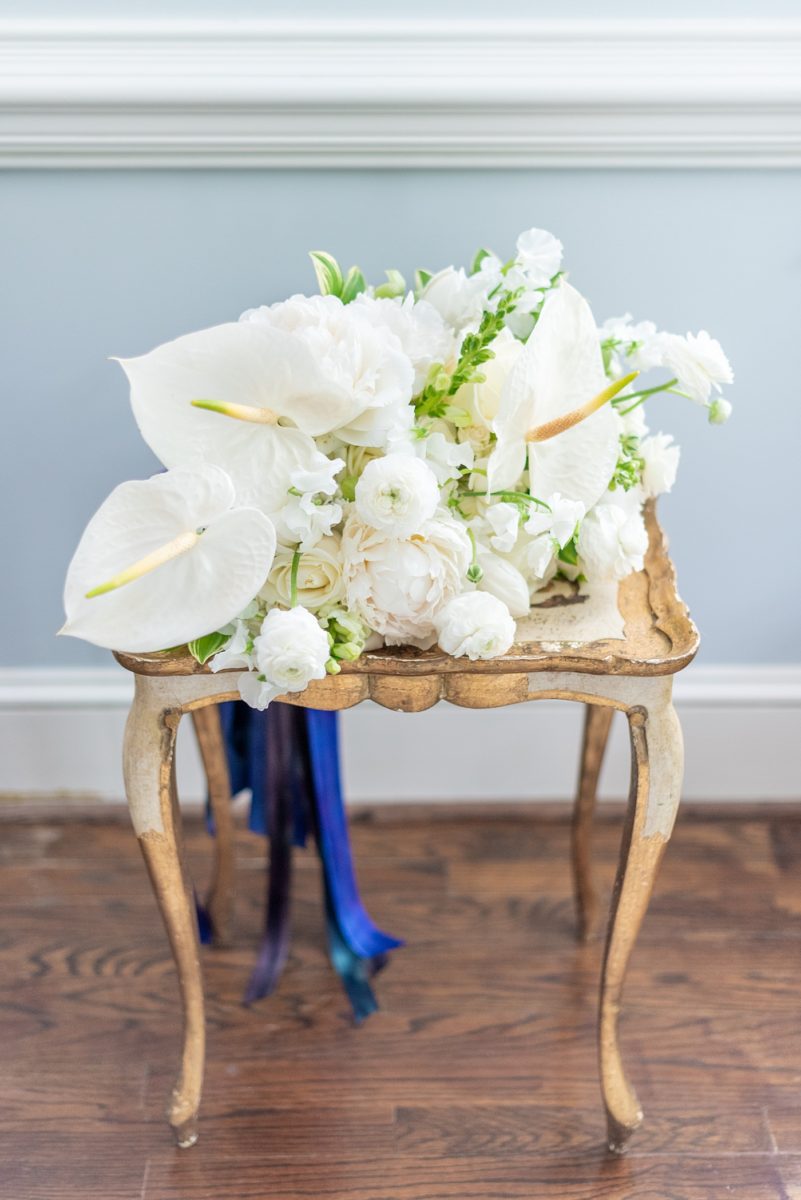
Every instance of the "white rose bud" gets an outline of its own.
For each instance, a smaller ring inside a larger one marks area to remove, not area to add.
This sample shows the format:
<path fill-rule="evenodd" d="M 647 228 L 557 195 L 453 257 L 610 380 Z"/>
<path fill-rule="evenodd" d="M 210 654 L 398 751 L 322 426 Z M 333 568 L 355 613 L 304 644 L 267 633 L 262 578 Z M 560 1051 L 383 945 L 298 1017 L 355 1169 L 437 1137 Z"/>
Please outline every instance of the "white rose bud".
<path fill-rule="evenodd" d="M 417 532 L 434 514 L 438 506 L 440 497 L 437 479 L 429 467 L 421 459 L 403 454 L 397 454 L 375 459 L 367 463 L 356 486 L 355 499 L 357 512 L 365 523 L 391 537 L 406 538 Z"/>
<path fill-rule="evenodd" d="M 453 656 L 467 656 L 471 661 L 493 658 L 505 653 L 513 645 L 515 634 L 515 624 L 505 604 L 488 592 L 477 591 L 465 593 L 454 598 L 442 609 L 435 619 L 439 645 L 447 653 Z"/>
<path fill-rule="evenodd" d="M 285 693 L 302 691 L 314 679 L 325 678 L 329 651 L 328 637 L 312 614 L 307 609 L 298 606 L 288 610 L 272 609 L 265 618 L 253 647 L 253 659 L 256 672 L 265 678 L 263 683 L 254 673 L 247 673 L 239 678 L 240 695 L 253 707 L 263 709 L 277 696 Z"/>

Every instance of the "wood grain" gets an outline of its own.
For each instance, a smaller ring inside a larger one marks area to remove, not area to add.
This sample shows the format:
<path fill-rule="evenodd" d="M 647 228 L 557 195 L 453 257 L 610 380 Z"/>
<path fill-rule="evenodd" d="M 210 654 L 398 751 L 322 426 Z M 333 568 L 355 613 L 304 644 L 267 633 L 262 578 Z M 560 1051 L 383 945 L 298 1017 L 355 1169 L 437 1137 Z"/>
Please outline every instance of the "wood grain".
<path fill-rule="evenodd" d="M 605 1155 L 594 1046 L 600 940 L 577 946 L 573 929 L 569 813 L 481 815 L 473 806 L 433 821 L 417 810 L 363 811 L 352 829 L 364 896 L 375 919 L 410 942 L 376 980 L 382 1010 L 357 1031 L 326 959 L 314 852 L 298 854 L 292 955 L 279 992 L 249 1011 L 239 1003 L 260 929 L 266 848 L 260 838 L 237 833 L 237 919 L 231 948 L 205 950 L 210 1050 L 202 1139 L 189 1155 L 173 1149 L 161 1110 L 174 1071 L 179 1017 L 172 961 L 129 829 L 117 822 L 4 822 L 0 827 L 0 1026 L 4 1048 L 0 1092 L 0 1197 L 4 1200 L 486 1200 L 792 1200 L 801 1195 L 801 870 L 801 818 L 791 810 L 771 809 L 769 821 L 736 808 L 680 818 L 629 972 L 622 1037 L 632 1077 L 650 1117 L 622 1160 Z M 601 807 L 594 837 L 599 889 L 607 901 L 619 845 L 619 823 Z M 212 871 L 211 849 L 199 819 L 186 821 L 187 856 L 200 892 Z"/>

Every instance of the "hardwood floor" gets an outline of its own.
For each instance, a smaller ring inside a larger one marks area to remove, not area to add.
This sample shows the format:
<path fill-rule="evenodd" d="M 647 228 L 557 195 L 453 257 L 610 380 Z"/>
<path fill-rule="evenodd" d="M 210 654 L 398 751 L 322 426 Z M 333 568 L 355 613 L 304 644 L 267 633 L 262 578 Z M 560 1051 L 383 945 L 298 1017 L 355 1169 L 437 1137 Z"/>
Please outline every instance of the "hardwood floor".
<path fill-rule="evenodd" d="M 360 814 L 353 827 L 360 883 L 374 918 L 409 941 L 376 982 L 382 1010 L 357 1030 L 324 953 L 316 858 L 311 850 L 297 856 L 293 952 L 278 995 L 246 1011 L 240 1003 L 261 921 L 265 845 L 245 833 L 239 839 L 236 947 L 203 952 L 209 1003 L 209 1058 L 199 1144 L 189 1152 L 174 1150 L 162 1113 L 178 1050 L 176 990 L 171 961 L 133 836 L 124 820 L 45 820 L 0 822 L 0 1197 L 4 1200 L 331 1200 L 564 1200 L 800 1200 L 801 1186 L 801 807 L 766 812 L 686 810 L 680 819 L 630 971 L 623 1024 L 625 1058 L 646 1111 L 646 1122 L 622 1160 L 605 1154 L 594 1042 L 600 940 L 579 947 L 573 937 L 566 814 L 530 808 L 506 812 L 391 810 Z M 595 841 L 599 880 L 609 892 L 621 825 L 615 814 L 601 819 Z M 187 826 L 190 860 L 200 883 L 208 870 L 208 839 L 197 820 Z"/>

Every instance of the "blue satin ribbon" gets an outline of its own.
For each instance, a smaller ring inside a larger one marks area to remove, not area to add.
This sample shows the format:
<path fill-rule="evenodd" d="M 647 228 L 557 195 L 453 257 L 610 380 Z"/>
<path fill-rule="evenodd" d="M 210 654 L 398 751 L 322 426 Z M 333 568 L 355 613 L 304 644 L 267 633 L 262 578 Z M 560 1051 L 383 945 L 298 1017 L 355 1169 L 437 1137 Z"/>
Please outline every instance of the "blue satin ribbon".
<path fill-rule="evenodd" d="M 292 845 L 304 846 L 308 832 L 312 831 L 321 862 L 329 955 L 351 1003 L 355 1019 L 360 1022 L 378 1007 L 369 979 L 385 964 L 388 951 L 403 945 L 402 941 L 381 931 L 369 917 L 360 898 L 354 870 L 340 777 L 337 714 L 274 703 L 262 714 L 237 701 L 220 705 L 221 721 L 227 749 L 233 794 L 251 788 L 250 830 L 270 837 L 270 855 L 264 938 L 244 999 L 247 1004 L 275 989 L 288 956 Z"/>

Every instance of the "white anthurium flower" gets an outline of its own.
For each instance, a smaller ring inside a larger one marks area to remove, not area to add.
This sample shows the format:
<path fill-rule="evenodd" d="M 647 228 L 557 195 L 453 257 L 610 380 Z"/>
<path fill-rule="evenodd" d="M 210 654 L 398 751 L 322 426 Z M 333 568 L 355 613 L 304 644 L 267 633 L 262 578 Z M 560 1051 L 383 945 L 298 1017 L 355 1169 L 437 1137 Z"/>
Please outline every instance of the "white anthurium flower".
<path fill-rule="evenodd" d="M 520 527 L 520 514 L 518 508 L 513 504 L 502 501 L 488 506 L 483 515 L 491 531 L 489 538 L 490 546 L 495 550 L 502 553 L 507 553 L 513 549 L 516 543 Z"/>
<path fill-rule="evenodd" d="M 696 335 L 689 333 L 684 337 L 677 335 L 666 335 L 664 349 L 664 364 L 678 379 L 678 388 L 698 404 L 707 404 L 713 390 L 720 392 L 720 384 L 733 382 L 733 371 L 719 342 L 703 330 Z"/>
<path fill-rule="evenodd" d="M 418 532 L 433 516 L 439 504 L 440 496 L 437 478 L 428 466 L 420 458 L 405 454 L 394 454 L 371 460 L 364 468 L 355 488 L 355 503 L 358 514 L 365 523 L 393 538 L 404 538 Z"/>
<path fill-rule="evenodd" d="M 664 359 L 666 340 L 666 335 L 658 332 L 654 323 L 649 321 L 633 323 L 631 314 L 627 313 L 620 317 L 614 317 L 606 320 L 599 330 L 600 342 L 619 343 L 612 346 L 610 352 L 610 374 L 614 377 L 619 377 L 632 370 L 643 372 L 662 366 Z"/>
<path fill-rule="evenodd" d="M 344 303 L 332 295 L 307 297 L 296 295 L 286 301 L 245 312 L 240 320 L 246 325 L 285 331 L 300 339 L 311 353 L 318 368 L 336 392 L 349 398 L 348 412 L 338 412 L 320 433 L 335 430 L 341 442 L 367 445 L 383 445 L 400 409 L 409 408 L 414 386 L 414 369 L 399 340 L 387 323 L 372 323 L 361 306 Z"/>
<path fill-rule="evenodd" d="M 263 584 L 272 564 L 276 543 L 275 529 L 268 517 L 255 508 L 235 507 L 235 488 L 230 478 L 219 468 L 207 465 L 187 470 L 178 468 L 142 481 L 126 482 L 116 488 L 90 520 L 68 569 L 64 598 L 67 620 L 62 632 L 110 649 L 133 653 L 154 651 L 180 645 L 220 629 L 238 616 Z"/>
<path fill-rule="evenodd" d="M 550 511 L 539 509 L 532 506 L 532 511 L 524 526 L 527 533 L 534 537 L 548 533 L 562 549 L 573 537 L 577 525 L 585 515 L 585 508 L 583 502 L 567 499 L 557 492 L 546 498 L 546 502 Z"/>
<path fill-rule="evenodd" d="M 310 550 L 300 553 L 297 567 L 296 594 L 297 604 L 315 612 L 326 605 L 338 603 L 344 595 L 343 570 L 339 536 L 333 535 L 320 539 Z M 292 578 L 294 551 L 285 547 L 278 547 L 271 571 L 260 593 L 260 598 L 269 605 L 278 604 L 289 608 L 292 601 Z"/>
<path fill-rule="evenodd" d="M 482 429 L 490 430 L 498 412 L 504 386 L 511 371 L 523 351 L 523 346 L 509 329 L 503 329 L 490 345 L 494 356 L 481 366 L 482 382 L 463 385 L 453 397 L 454 406 L 466 409 L 472 418 L 473 424 Z"/>
<path fill-rule="evenodd" d="M 361 293 L 353 303 L 369 322 L 379 328 L 386 328 L 397 338 L 401 348 L 414 368 L 413 394 L 417 395 L 422 390 L 431 367 L 436 363 L 449 365 L 455 357 L 456 345 L 454 334 L 436 308 L 425 300 L 416 301 L 410 292 L 404 299 L 378 298 Z"/>
<path fill-rule="evenodd" d="M 490 659 L 506 653 L 513 644 L 515 635 L 515 624 L 506 605 L 496 597 L 486 592 L 475 591 L 464 593 L 450 600 L 436 616 L 435 625 L 441 649 L 453 656 L 465 656 L 471 660 Z"/>
<path fill-rule="evenodd" d="M 305 342 L 286 332 L 250 324 L 230 323 L 181 337 L 138 358 L 120 361 L 130 381 L 132 408 L 143 437 L 167 468 L 209 463 L 222 467 L 233 478 L 239 501 L 271 513 L 282 507 L 294 471 L 323 469 L 323 458 L 312 439 L 348 417 L 353 410 L 353 398 L 325 377 Z M 280 420 L 291 420 L 298 428 L 283 427 Z"/>
<path fill-rule="evenodd" d="M 648 544 L 648 537 L 641 510 L 641 497 L 639 493 L 628 493 L 620 498 L 620 502 L 604 501 L 591 510 L 581 523 L 577 544 L 578 554 L 586 576 L 590 581 L 621 580 L 631 573 L 642 569 Z"/>
<path fill-rule="evenodd" d="M 516 245 L 517 253 L 516 261 L 525 273 L 529 287 L 534 288 L 548 287 L 552 278 L 561 268 L 563 249 L 561 241 L 547 231 L 536 228 L 532 228 L 519 235 Z"/>
<path fill-rule="evenodd" d="M 458 478 L 464 469 L 472 469 L 475 459 L 474 449 L 470 442 L 455 442 L 437 428 L 433 429 L 425 438 L 415 439 L 413 450 L 423 459 L 441 487 L 450 480 Z"/>
<path fill-rule="evenodd" d="M 209 667 L 212 672 L 238 668 L 250 669 L 252 665 L 252 641 L 250 632 L 244 620 L 237 618 L 232 635 L 228 643 L 215 655 L 209 661 Z"/>
<path fill-rule="evenodd" d="M 489 593 L 502 601 L 514 618 L 520 618 L 528 614 L 530 604 L 529 597 L 529 586 L 525 577 L 514 563 L 497 553 L 493 552 L 480 543 L 477 547 L 477 561 L 482 573 L 477 585 L 479 590 Z"/>
<path fill-rule="evenodd" d="M 472 547 L 463 525 L 444 513 L 439 513 L 408 539 L 395 539 L 366 524 L 354 509 L 346 520 L 342 540 L 347 607 L 358 615 L 389 644 L 410 644 L 423 648 L 431 647 L 436 639 L 434 617 L 444 604 L 463 589 L 472 555 Z"/>
<path fill-rule="evenodd" d="M 461 268 L 457 270 L 451 265 L 432 276 L 420 294 L 420 299 L 433 306 L 452 330 L 458 333 L 477 328 L 487 303 L 488 292 L 495 286 L 491 272 L 480 271 L 470 276 Z"/>
<path fill-rule="evenodd" d="M 295 607 L 288 610 L 273 608 L 266 616 L 253 646 L 254 671 L 241 675 L 238 680 L 240 695 L 252 708 L 263 709 L 277 696 L 304 690 L 312 680 L 325 678 L 329 652 L 328 637 L 316 619 L 305 607 Z"/>
<path fill-rule="evenodd" d="M 680 455 L 680 448 L 673 443 L 672 436 L 660 432 L 641 441 L 638 452 L 644 461 L 642 476 L 642 486 L 646 496 L 654 497 L 671 491 L 676 478 Z"/>
<path fill-rule="evenodd" d="M 531 493 L 541 496 L 558 492 L 570 500 L 581 501 L 588 510 L 605 491 L 614 472 L 619 454 L 619 419 L 607 401 L 626 384 L 621 380 L 611 386 L 606 379 L 595 325 L 589 305 L 575 289 L 564 282 L 548 296 L 536 327 L 508 378 L 493 426 L 498 440 L 488 462 L 488 491 L 515 486 L 524 470 L 528 453 Z"/>

